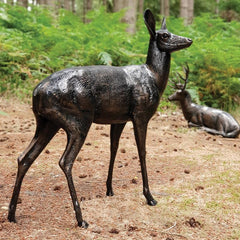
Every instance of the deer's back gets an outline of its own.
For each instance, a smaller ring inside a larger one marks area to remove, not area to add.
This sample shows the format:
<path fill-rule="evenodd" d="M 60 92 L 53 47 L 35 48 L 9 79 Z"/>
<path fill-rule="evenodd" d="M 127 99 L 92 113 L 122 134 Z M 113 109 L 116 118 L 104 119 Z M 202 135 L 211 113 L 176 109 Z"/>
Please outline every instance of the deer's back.
<path fill-rule="evenodd" d="M 154 113 L 159 102 L 159 94 L 155 84 L 155 80 L 153 75 L 146 65 L 136 66 L 119 67 L 105 66 L 98 66 L 76 67 L 67 69 L 54 73 L 45 79 L 34 89 L 33 96 L 33 109 L 35 114 L 39 114 L 45 117 L 54 109 L 59 112 L 63 112 L 69 114 L 78 115 L 84 113 L 92 114 L 94 123 L 118 123 L 130 120 L 135 111 L 143 110 L 147 109 L 146 114 L 150 115 Z"/>
<path fill-rule="evenodd" d="M 191 121 L 196 124 L 199 124 L 206 127 L 218 130 L 222 129 L 227 132 L 239 128 L 239 125 L 235 118 L 230 114 L 224 111 L 217 109 L 209 107 L 203 106 L 201 106 L 193 104 L 196 108 L 192 110 L 194 113 L 192 117 Z"/>

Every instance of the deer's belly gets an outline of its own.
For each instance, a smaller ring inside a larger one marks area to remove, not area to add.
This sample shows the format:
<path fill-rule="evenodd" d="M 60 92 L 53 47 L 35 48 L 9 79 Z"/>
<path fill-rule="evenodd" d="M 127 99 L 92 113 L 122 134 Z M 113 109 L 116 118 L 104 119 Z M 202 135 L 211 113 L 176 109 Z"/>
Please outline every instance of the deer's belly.
<path fill-rule="evenodd" d="M 114 106 L 113 108 L 97 109 L 96 110 L 94 114 L 94 118 L 93 121 L 94 123 L 103 124 L 115 124 L 124 123 L 130 120 L 131 119 L 131 115 L 127 106 Z"/>
<path fill-rule="evenodd" d="M 120 118 L 117 116 L 109 116 L 107 117 L 99 117 L 95 118 L 93 122 L 99 124 L 120 124 L 125 123 L 131 120 L 131 119 L 126 116 L 124 116 Z"/>

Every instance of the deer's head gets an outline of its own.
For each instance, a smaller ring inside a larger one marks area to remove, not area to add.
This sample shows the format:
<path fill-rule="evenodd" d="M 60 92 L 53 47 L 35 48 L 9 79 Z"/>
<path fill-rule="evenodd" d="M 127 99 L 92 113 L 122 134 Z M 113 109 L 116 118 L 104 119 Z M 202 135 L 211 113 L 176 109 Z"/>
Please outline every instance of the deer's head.
<path fill-rule="evenodd" d="M 187 66 L 183 68 L 184 74 L 185 72 L 185 77 L 182 76 L 178 73 L 176 73 L 176 77 L 178 80 L 178 82 L 174 80 L 170 80 L 173 85 L 173 89 L 178 90 L 170 96 L 169 95 L 168 100 L 173 101 L 180 101 L 185 99 L 189 97 L 190 95 L 186 89 L 186 87 L 188 80 L 189 71 L 189 67 L 187 64 Z M 181 83 L 181 81 L 182 79 L 184 83 Z"/>
<path fill-rule="evenodd" d="M 149 9 L 147 9 L 144 14 L 144 19 L 152 41 L 156 41 L 158 49 L 163 52 L 169 52 L 169 53 L 185 48 L 189 47 L 192 43 L 192 40 L 188 38 L 182 37 L 171 33 L 167 30 L 166 25 L 166 19 L 164 18 L 163 17 L 161 29 L 157 31 L 155 29 L 155 19 L 152 13 Z"/>

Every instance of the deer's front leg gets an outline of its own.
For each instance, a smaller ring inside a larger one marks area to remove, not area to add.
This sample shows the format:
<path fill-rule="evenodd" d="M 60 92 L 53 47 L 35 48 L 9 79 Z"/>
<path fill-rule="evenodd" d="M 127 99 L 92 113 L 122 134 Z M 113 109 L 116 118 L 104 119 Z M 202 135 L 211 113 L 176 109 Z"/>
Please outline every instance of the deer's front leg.
<path fill-rule="evenodd" d="M 149 188 L 147 171 L 146 164 L 146 137 L 148 121 L 146 121 L 146 122 L 141 119 L 142 120 L 138 119 L 133 121 L 135 137 L 137 145 L 139 156 L 140 160 L 142 177 L 143 185 L 143 193 L 147 201 L 148 205 L 153 206 L 157 205 L 157 201 L 153 198 Z"/>
<path fill-rule="evenodd" d="M 106 195 L 108 196 L 112 196 L 114 195 L 112 187 L 112 181 L 113 169 L 116 155 L 119 144 L 119 140 L 124 127 L 127 124 L 125 123 L 121 124 L 113 124 L 112 123 L 110 132 L 111 146 L 111 154 L 109 168 L 107 181 L 106 183 L 107 187 L 107 191 Z"/>
<path fill-rule="evenodd" d="M 201 126 L 195 123 L 189 121 L 188 123 L 188 127 L 191 128 L 191 127 L 194 128 L 200 128 Z"/>

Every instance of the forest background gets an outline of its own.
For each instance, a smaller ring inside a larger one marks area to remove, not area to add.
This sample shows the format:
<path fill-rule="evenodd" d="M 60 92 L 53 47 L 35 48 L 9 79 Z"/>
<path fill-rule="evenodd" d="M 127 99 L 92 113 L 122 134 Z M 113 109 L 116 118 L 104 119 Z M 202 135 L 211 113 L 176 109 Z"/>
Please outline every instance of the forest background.
<path fill-rule="evenodd" d="M 14 96 L 25 101 L 30 101 L 33 88 L 36 84 L 55 71 L 74 66 L 103 64 L 118 66 L 145 63 L 149 39 L 149 35 L 143 21 L 143 10 L 150 7 L 157 19 L 157 28 L 161 27 L 161 20 L 163 16 L 167 16 L 167 27 L 170 32 L 193 39 L 193 44 L 190 48 L 172 54 L 171 71 L 170 78 L 174 78 L 177 71 L 181 73 L 183 65 L 188 64 L 190 68 L 189 82 L 187 86 L 196 102 L 210 106 L 236 112 L 239 110 L 240 94 L 240 0 L 143 0 L 34 0 L 0 0 L 0 96 L 10 97 Z M 164 95 L 161 107 L 172 106 L 166 99 L 172 90 L 169 86 Z"/>

